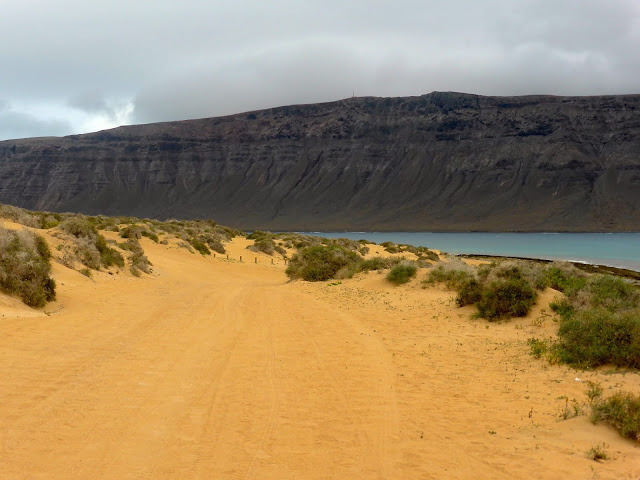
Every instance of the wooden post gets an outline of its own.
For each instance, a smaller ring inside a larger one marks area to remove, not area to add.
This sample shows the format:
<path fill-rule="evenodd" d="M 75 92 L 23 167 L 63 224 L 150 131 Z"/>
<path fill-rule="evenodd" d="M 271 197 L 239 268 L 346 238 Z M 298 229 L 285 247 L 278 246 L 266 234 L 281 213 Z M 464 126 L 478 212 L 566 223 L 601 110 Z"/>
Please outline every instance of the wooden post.
<path fill-rule="evenodd" d="M 272 266 L 274 264 L 274 260 L 272 257 L 271 262 Z"/>
<path fill-rule="evenodd" d="M 242 262 L 242 257 L 241 255 L 239 261 Z"/>
<path fill-rule="evenodd" d="M 227 253 L 227 260 L 229 260 L 229 255 Z"/>
<path fill-rule="evenodd" d="M 255 257 L 255 261 L 256 265 L 258 262 L 257 261 L 257 257 Z"/>

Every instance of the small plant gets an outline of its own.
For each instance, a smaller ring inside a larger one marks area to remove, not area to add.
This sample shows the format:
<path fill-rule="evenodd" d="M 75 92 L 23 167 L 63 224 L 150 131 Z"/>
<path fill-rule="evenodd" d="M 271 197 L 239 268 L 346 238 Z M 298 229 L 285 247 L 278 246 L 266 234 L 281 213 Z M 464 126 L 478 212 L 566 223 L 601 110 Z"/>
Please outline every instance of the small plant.
<path fill-rule="evenodd" d="M 547 354 L 548 350 L 548 345 L 546 341 L 534 338 L 530 338 L 527 342 L 531 349 L 530 354 L 536 358 L 539 358 Z"/>
<path fill-rule="evenodd" d="M 84 268 L 80 270 L 79 269 L 79 274 L 80 273 L 85 276 L 89 278 L 93 277 L 92 276 L 92 271 L 88 268 Z"/>
<path fill-rule="evenodd" d="M 417 266 L 411 262 L 405 261 L 398 264 L 391 269 L 386 277 L 388 281 L 396 285 L 407 283 L 410 279 L 416 275 L 417 270 Z"/>
<path fill-rule="evenodd" d="M 600 461 L 608 459 L 608 455 L 606 451 L 606 443 L 598 444 L 590 448 L 587 452 L 587 457 L 595 461 Z"/>
<path fill-rule="evenodd" d="M 578 416 L 583 414 L 582 409 L 576 399 L 572 399 L 570 403 L 568 397 L 565 397 L 565 405 L 560 414 L 560 419 L 567 420 Z"/>
<path fill-rule="evenodd" d="M 592 406 L 591 419 L 593 423 L 603 422 L 613 427 L 624 437 L 640 442 L 640 396 L 629 393 L 618 392 L 605 399 L 599 399 L 595 401 Z"/>
<path fill-rule="evenodd" d="M 588 389 L 587 392 L 587 396 L 591 405 L 595 402 L 601 399 L 603 393 L 603 389 L 600 383 L 596 382 L 586 381 Z"/>

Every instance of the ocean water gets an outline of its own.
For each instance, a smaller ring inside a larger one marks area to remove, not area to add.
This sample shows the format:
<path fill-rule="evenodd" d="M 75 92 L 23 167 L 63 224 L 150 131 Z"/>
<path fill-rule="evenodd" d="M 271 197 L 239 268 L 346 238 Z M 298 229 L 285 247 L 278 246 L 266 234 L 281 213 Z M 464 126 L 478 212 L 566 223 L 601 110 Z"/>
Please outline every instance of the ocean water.
<path fill-rule="evenodd" d="M 640 233 L 484 233 L 478 232 L 458 233 L 400 232 L 306 232 L 309 234 L 332 238 L 366 239 L 378 243 L 389 241 L 396 243 L 427 247 L 454 254 L 479 254 L 548 259 L 559 259 L 625 268 L 640 271 Z"/>

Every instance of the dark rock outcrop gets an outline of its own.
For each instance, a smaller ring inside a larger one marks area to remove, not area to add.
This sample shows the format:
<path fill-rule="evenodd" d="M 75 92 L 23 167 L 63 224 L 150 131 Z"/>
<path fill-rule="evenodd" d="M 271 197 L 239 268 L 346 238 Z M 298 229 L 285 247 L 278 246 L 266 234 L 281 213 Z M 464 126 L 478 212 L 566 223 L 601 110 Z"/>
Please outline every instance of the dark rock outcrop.
<path fill-rule="evenodd" d="M 332 103 L 284 107 L 216 118 L 123 127 L 91 134 L 0 142 L 0 202 L 33 209 L 150 217 L 211 218 L 230 226 L 279 230 L 500 230 L 611 231 L 640 230 L 640 95 L 593 97 L 485 97 L 465 94 L 436 92 L 416 98 L 354 98 Z"/>

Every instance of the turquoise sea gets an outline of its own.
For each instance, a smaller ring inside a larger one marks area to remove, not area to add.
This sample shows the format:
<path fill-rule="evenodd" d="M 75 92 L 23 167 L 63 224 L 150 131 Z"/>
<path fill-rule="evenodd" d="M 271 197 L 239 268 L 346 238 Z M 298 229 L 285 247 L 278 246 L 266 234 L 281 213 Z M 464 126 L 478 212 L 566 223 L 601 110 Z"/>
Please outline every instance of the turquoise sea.
<path fill-rule="evenodd" d="M 625 268 L 640 271 L 640 233 L 484 233 L 478 232 L 458 233 L 396 232 L 306 232 L 309 234 L 332 238 L 366 239 L 378 243 L 389 241 L 396 243 L 428 247 L 454 254 L 464 253 L 547 259 L 559 259 Z"/>

